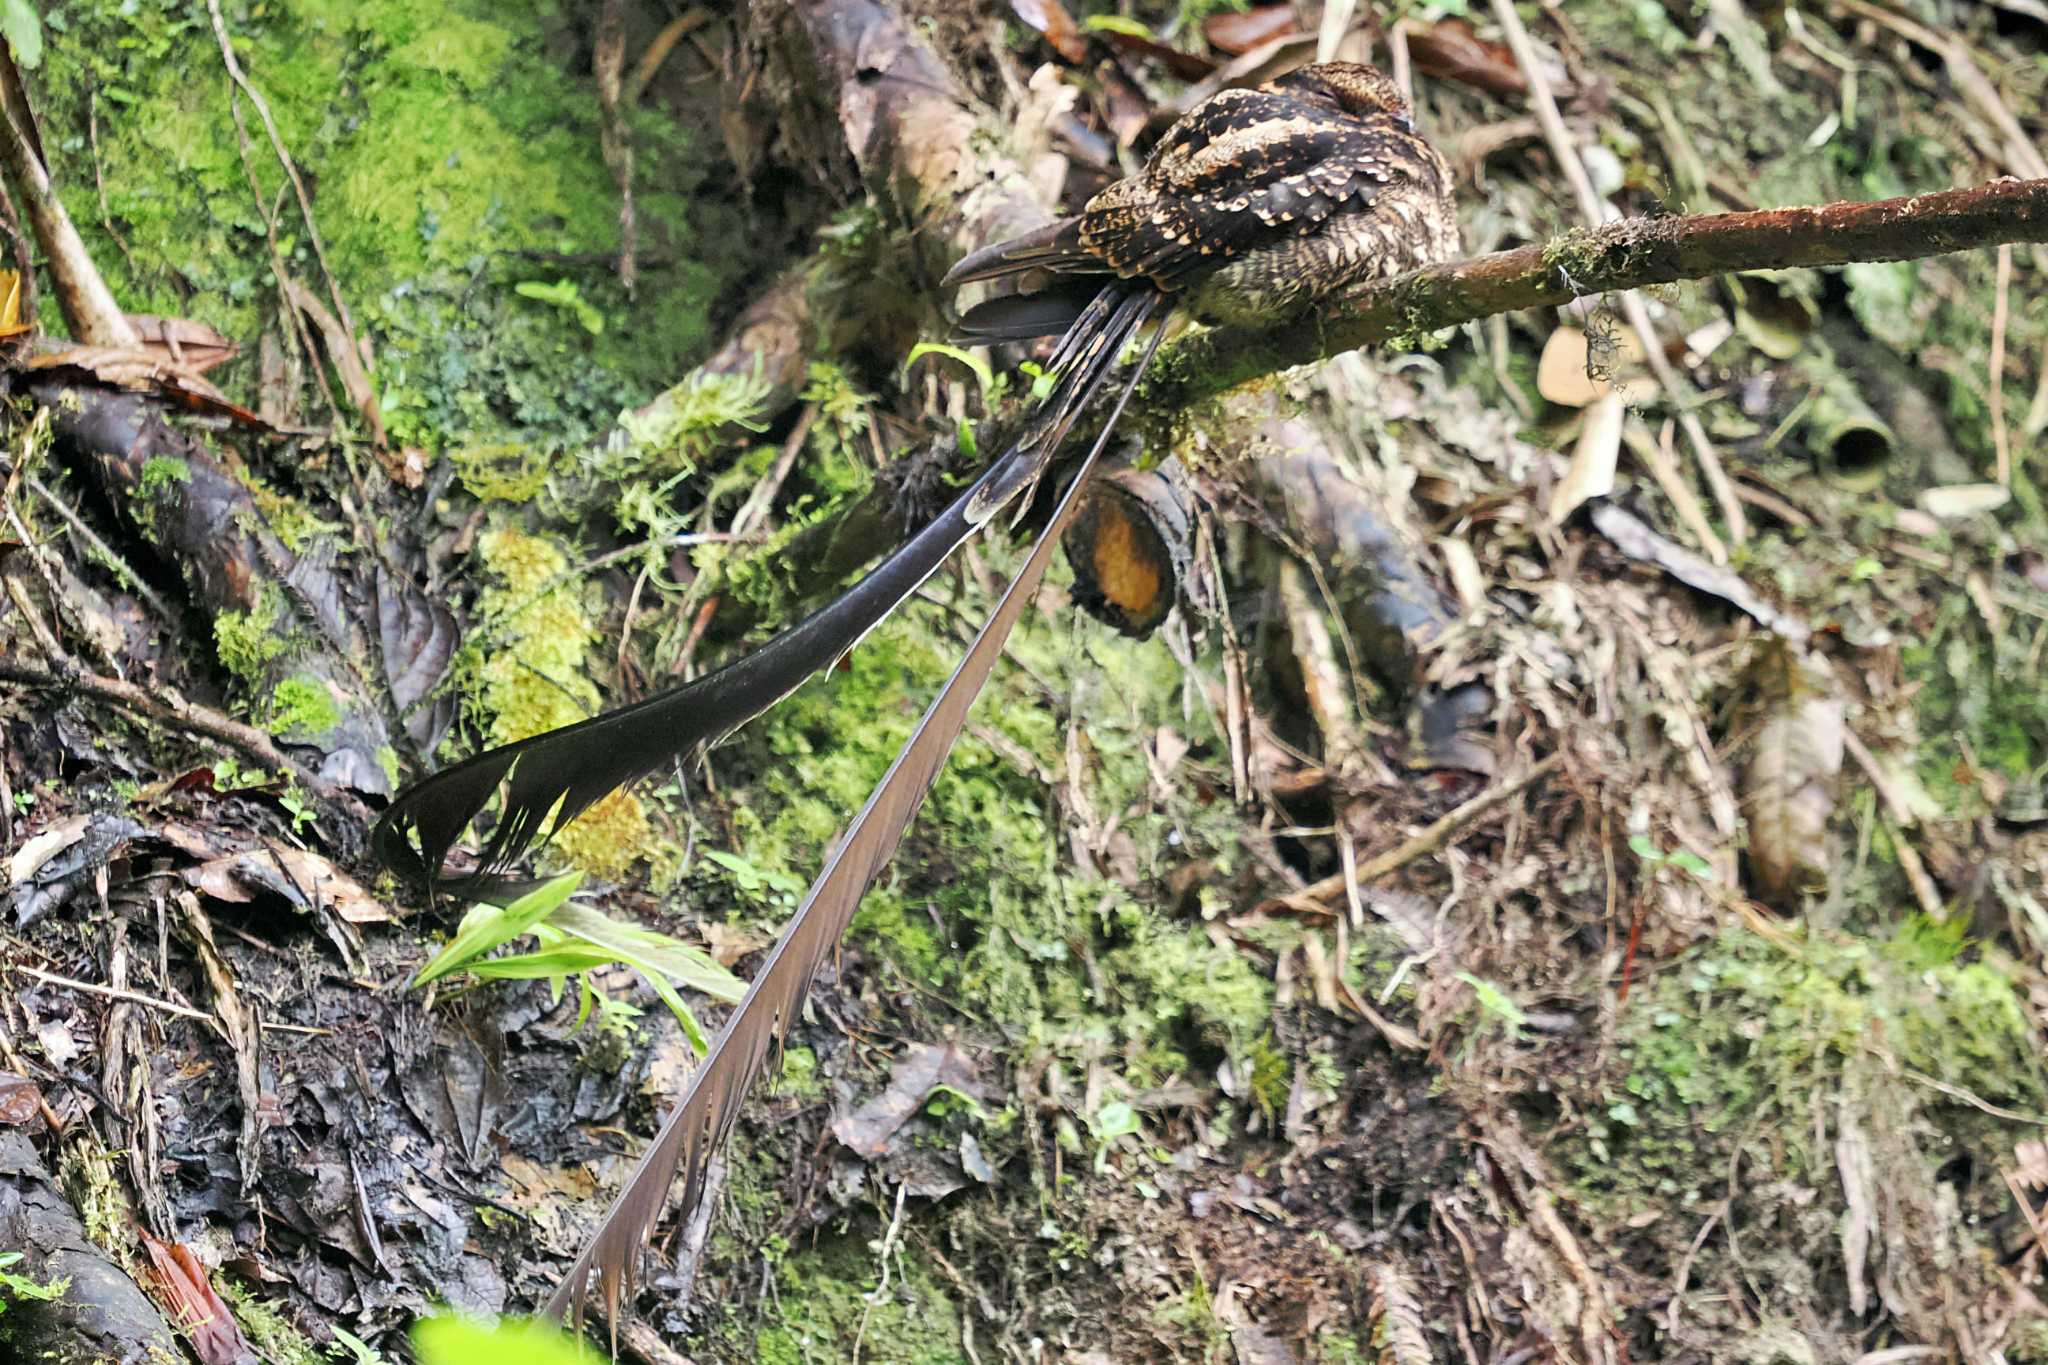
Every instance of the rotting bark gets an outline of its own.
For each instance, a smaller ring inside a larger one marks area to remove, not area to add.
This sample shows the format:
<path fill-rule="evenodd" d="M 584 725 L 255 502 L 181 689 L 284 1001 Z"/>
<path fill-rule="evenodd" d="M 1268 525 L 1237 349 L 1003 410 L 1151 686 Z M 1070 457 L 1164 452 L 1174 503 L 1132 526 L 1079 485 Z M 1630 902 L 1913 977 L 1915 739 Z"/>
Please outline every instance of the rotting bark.
<path fill-rule="evenodd" d="M 181 1358 L 175 1339 L 159 1312 L 124 1270 L 99 1250 L 23 1132 L 0 1126 L 0 1247 L 24 1253 L 10 1271 L 41 1282 L 63 1279 L 69 1283 L 61 1297 L 47 1302 L 10 1299 L 0 1320 L 0 1345 L 10 1349 L 10 1358 L 59 1365 L 100 1365 L 108 1361 L 168 1361 Z"/>
<path fill-rule="evenodd" d="M 51 412 L 54 443 L 78 465 L 91 471 L 113 505 L 129 510 L 137 527 L 167 561 L 180 565 L 194 600 L 212 620 L 235 611 L 256 622 L 266 610 L 276 618 L 257 627 L 292 642 L 262 665 L 264 676 L 243 681 L 267 690 L 294 678 L 318 689 L 333 723 L 296 730 L 286 742 L 309 745 L 323 755 L 314 768 L 320 784 L 388 796 L 392 786 L 381 756 L 391 748 L 396 728 L 384 712 L 385 680 L 377 678 L 379 656 L 388 675 L 389 694 L 406 716 L 414 741 L 429 749 L 451 717 L 449 704 L 429 700 L 453 649 L 453 623 L 445 608 L 422 599 L 415 588 L 379 568 L 369 589 L 345 583 L 333 563 L 289 550 L 270 527 L 249 488 L 198 441 L 172 427 L 155 403 L 143 395 L 37 382 L 27 391 Z M 367 640 L 358 622 L 365 615 L 378 622 L 381 640 Z M 372 612 L 362 611 L 365 595 L 375 599 Z M 291 631 L 294 620 L 313 629 Z"/>

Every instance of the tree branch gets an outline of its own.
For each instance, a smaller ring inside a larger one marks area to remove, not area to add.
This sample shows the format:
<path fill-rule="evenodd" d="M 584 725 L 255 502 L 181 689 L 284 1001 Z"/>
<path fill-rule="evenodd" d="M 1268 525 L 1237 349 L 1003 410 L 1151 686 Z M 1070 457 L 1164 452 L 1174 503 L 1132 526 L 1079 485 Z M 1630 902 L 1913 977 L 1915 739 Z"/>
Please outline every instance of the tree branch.
<path fill-rule="evenodd" d="M 1907 260 L 2011 242 L 2048 242 L 2048 179 L 2006 180 L 1975 187 L 1872 202 L 1628 220 L 1535 244 L 1420 270 L 1364 287 L 1332 310 L 1271 329 L 1230 326 L 1204 332 L 1161 352 L 1134 405 L 1154 412 L 1178 410 L 1249 381 L 1391 338 L 1424 333 L 1515 310 L 1563 304 L 1580 297 L 1751 270 L 1840 265 L 1853 262 Z"/>

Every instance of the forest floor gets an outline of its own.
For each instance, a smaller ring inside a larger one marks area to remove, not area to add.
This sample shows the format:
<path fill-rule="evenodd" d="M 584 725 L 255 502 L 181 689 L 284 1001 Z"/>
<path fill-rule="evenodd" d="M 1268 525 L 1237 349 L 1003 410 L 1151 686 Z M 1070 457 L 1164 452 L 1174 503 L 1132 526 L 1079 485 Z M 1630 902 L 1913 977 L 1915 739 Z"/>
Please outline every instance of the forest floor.
<path fill-rule="evenodd" d="M 1185 470 L 1209 538 L 1186 604 L 1150 638 L 1125 639 L 1048 586 L 716 1172 L 708 1224 L 660 1228 L 627 1354 L 704 1361 L 2047 1361 L 2048 752 L 2047 256 L 2021 249 L 1676 285 L 1646 300 L 1686 394 L 1651 379 L 1614 303 L 1514 316 L 1286 375 L 1131 433 Z M 16 352 L 0 493 L 0 1254 L 22 1208 L 75 1212 L 77 1246 L 147 1288 L 198 1360 L 404 1359 L 419 1314 L 529 1312 L 557 1282 L 737 992 L 1024 552 L 1003 535 L 974 544 L 836 668 L 695 763 L 600 804 L 544 856 L 585 873 L 581 904 L 669 937 L 640 943 L 684 988 L 673 1010 L 627 960 L 410 984 L 458 922 L 374 868 L 364 829 L 399 780 L 634 698 L 742 652 L 838 582 L 805 548 L 1025 382 L 912 348 L 946 330 L 936 277 L 962 248 L 903 162 L 872 159 L 862 74 L 820 84 L 825 26 L 763 4 L 68 0 L 47 5 L 28 89 L 53 180 L 122 311 L 162 319 L 144 388 L 187 398 L 203 352 L 221 395 L 173 422 L 184 450 L 122 465 L 68 419 L 136 371 L 67 343 L 49 276 L 35 284 L 46 369 Z M 2048 135 L 2048 10 L 2029 1 L 1583 2 L 1523 7 L 1597 193 L 1630 215 L 1867 199 L 2036 174 Z M 1075 202 L 1149 144 L 1189 82 L 1303 54 L 1291 11 L 1168 0 L 806 0 L 879 69 L 928 47 L 966 118 L 949 158 L 1001 158 L 1047 206 Z M 1468 251 L 1553 239 L 1582 220 L 1486 5 L 1361 5 L 1360 50 L 1387 64 L 1393 20 L 1422 125 L 1454 161 Z M 69 1265 L 32 1237 L 0 1272 L 0 1349 L 46 1349 L 64 1316 L 27 1292 Z M 1304 544 L 1277 489 L 1302 476 L 1363 512 L 1369 554 Z M 1682 418 L 1695 416 L 1729 472 L 1725 499 L 1699 471 Z M 1477 698 L 1448 745 L 1427 699 Z M 1423 624 L 1385 614 L 1387 578 L 1406 580 Z M 621 278 L 622 172 L 630 186 L 634 272 Z M 127 1342 L 170 1342 L 141 1307 Z M 1506 802 L 1468 806 L 1551 763 Z"/>

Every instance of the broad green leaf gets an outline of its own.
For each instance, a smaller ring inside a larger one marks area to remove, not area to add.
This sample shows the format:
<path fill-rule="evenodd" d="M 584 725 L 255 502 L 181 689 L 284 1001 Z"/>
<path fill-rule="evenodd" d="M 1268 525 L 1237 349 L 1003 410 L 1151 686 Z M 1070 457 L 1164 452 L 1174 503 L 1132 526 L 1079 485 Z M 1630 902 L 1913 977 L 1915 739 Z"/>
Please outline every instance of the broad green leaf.
<path fill-rule="evenodd" d="M 491 1326 L 452 1314 L 418 1320 L 412 1330 L 413 1346 L 422 1365 L 590 1365 L 577 1341 L 543 1321 L 506 1318 Z"/>
<path fill-rule="evenodd" d="M 919 359 L 928 354 L 935 354 L 952 359 L 969 368 L 976 377 L 982 394 L 986 395 L 994 383 L 994 375 L 986 361 L 964 348 L 936 342 L 921 342 L 914 346 L 905 363 L 906 374 Z"/>
<path fill-rule="evenodd" d="M 0 37 L 4 37 L 19 65 L 25 69 L 34 70 L 39 65 L 43 49 L 43 39 L 41 21 L 33 0 L 0 0 Z"/>
<path fill-rule="evenodd" d="M 525 933 L 562 905 L 581 883 L 582 873 L 570 873 L 555 879 L 504 907 L 478 906 L 466 915 L 453 938 L 416 975 L 411 985 L 419 987 L 466 966 L 501 945 Z"/>

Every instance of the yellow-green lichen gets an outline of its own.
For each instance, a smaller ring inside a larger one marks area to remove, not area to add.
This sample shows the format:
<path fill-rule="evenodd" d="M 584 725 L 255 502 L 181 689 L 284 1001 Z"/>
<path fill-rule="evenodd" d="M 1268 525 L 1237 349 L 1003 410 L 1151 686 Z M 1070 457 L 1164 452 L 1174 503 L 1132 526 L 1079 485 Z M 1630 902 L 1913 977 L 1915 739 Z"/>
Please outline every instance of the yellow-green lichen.
<path fill-rule="evenodd" d="M 473 694 L 491 744 L 506 744 L 585 719 L 602 708 L 603 699 L 588 673 L 588 655 L 597 638 L 597 626 L 586 603 L 587 584 L 569 571 L 569 559 L 557 542 L 503 526 L 479 537 L 476 551 L 490 581 L 478 597 L 477 612 L 489 644 L 468 662 Z M 601 877 L 617 879 L 656 845 L 642 801 L 628 790 L 603 798 L 561 832 L 555 843 L 572 864 Z"/>

